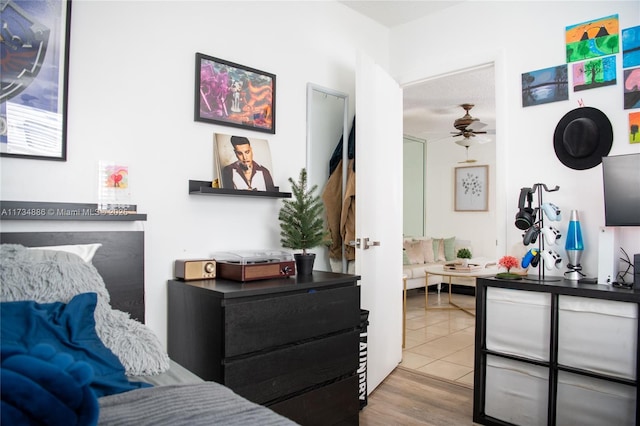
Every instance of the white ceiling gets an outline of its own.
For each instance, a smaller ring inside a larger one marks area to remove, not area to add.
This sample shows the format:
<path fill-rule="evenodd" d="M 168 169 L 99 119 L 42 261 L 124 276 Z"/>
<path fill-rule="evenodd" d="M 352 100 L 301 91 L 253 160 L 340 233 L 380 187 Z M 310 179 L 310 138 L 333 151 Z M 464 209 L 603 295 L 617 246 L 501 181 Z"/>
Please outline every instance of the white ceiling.
<path fill-rule="evenodd" d="M 450 138 L 450 132 L 457 131 L 453 126 L 454 120 L 463 116 L 465 112 L 459 105 L 463 103 L 471 103 L 475 105 L 471 111 L 471 115 L 487 125 L 483 130 L 495 130 L 495 80 L 493 67 L 489 66 L 442 77 L 404 88 L 404 133 L 412 136 L 430 141 L 451 139 L 455 140 L 460 138 Z M 415 0 L 413 1 L 338 1 L 345 5 L 389 28 L 409 22 L 463 2 L 450 0 Z"/>
<path fill-rule="evenodd" d="M 464 103 L 475 104 L 469 113 L 487 126 L 480 130 L 495 131 L 495 78 L 493 65 L 484 67 L 442 77 L 404 88 L 403 92 L 404 104 L 403 117 L 405 134 L 424 139 L 428 141 L 437 140 L 452 136 L 450 132 L 457 132 L 453 125 L 454 120 L 461 117 L 466 113 L 460 105 Z M 456 140 L 461 138 L 450 138 Z"/>
<path fill-rule="evenodd" d="M 412 21 L 427 15 L 463 2 L 454 0 L 415 0 L 411 1 L 339 1 L 339 2 L 376 21 L 388 27 L 391 27 Z"/>

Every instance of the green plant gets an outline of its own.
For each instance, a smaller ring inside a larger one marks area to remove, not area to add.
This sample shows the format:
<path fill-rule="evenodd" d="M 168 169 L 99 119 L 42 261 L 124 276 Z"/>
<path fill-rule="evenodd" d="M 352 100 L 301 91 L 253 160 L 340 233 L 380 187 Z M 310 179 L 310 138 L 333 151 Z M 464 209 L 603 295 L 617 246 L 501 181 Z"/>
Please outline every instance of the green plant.
<path fill-rule="evenodd" d="M 466 259 L 470 259 L 472 258 L 472 254 L 469 249 L 465 248 L 462 248 L 457 251 L 457 258 Z"/>
<path fill-rule="evenodd" d="M 317 185 L 308 188 L 306 168 L 302 168 L 297 183 L 291 177 L 288 179 L 292 186 L 292 200 L 283 200 L 283 205 L 279 213 L 281 243 L 284 248 L 302 249 L 302 254 L 306 255 L 308 249 L 321 245 L 325 242 L 328 234 L 325 228 L 322 214 L 324 208 L 320 196 L 316 195 Z"/>

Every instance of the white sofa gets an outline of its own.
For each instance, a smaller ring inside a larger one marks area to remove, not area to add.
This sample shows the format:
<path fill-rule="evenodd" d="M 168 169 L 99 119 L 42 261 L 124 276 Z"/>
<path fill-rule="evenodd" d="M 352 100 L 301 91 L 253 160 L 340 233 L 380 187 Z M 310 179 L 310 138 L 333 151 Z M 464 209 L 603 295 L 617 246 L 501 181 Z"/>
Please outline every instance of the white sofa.
<path fill-rule="evenodd" d="M 457 259 L 456 254 L 460 248 L 468 248 L 474 256 L 473 249 L 469 240 L 462 240 L 454 237 L 446 238 L 416 237 L 405 237 L 403 244 L 403 277 L 406 281 L 406 290 L 439 284 L 443 282 L 448 282 L 448 278 L 444 281 L 442 276 L 429 274 L 428 280 L 428 284 L 425 284 L 425 267 L 438 264 L 443 264 Z M 457 284 L 468 285 L 473 282 L 473 278 L 461 277 L 451 277 L 452 284 Z"/>

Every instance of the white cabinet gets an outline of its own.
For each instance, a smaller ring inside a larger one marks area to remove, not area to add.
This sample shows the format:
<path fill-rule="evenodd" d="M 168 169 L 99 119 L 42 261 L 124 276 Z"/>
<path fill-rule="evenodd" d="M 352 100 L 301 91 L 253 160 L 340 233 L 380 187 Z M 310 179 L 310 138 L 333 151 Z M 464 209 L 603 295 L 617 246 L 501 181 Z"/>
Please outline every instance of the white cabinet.
<path fill-rule="evenodd" d="M 629 290 L 620 290 L 602 285 L 579 286 L 571 280 L 541 284 L 534 280 L 508 281 L 491 278 L 477 280 L 474 403 L 474 422 L 489 425 L 634 425 L 638 423 L 638 309 L 640 294 Z"/>

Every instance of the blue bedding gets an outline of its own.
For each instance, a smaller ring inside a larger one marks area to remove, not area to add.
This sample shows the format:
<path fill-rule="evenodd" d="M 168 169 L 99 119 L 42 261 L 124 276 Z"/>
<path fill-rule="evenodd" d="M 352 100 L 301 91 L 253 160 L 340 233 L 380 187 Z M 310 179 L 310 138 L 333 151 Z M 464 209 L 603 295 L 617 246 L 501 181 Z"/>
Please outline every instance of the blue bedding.
<path fill-rule="evenodd" d="M 66 304 L 59 302 L 39 304 L 33 301 L 5 302 L 0 304 L 2 380 L 2 415 L 4 421 L 6 396 L 14 399 L 17 407 L 24 406 L 46 414 L 64 399 L 65 390 L 82 394 L 81 387 L 87 384 L 95 398 L 150 386 L 146 383 L 128 381 L 124 367 L 116 356 L 102 343 L 95 330 L 94 312 L 97 301 L 96 293 L 84 293 L 76 296 Z M 32 402 L 52 400 L 51 406 Z M 59 394 L 55 398 L 50 398 L 53 390 Z M 68 380 L 69 367 L 73 373 L 69 376 L 75 380 Z M 19 402 L 23 397 L 25 405 Z M 59 353 L 67 354 L 60 358 Z M 69 399 L 77 401 L 77 397 Z"/>
<path fill-rule="evenodd" d="M 29 353 L 14 354 L 3 359 L 0 371 L 1 391 L 1 423 L 7 425 L 34 425 L 38 424 L 57 425 L 96 425 L 99 412 L 98 400 L 89 385 L 93 377 L 93 371 L 90 365 L 82 361 L 74 361 L 70 354 L 58 352 L 49 344 L 38 344 L 31 349 Z"/>

